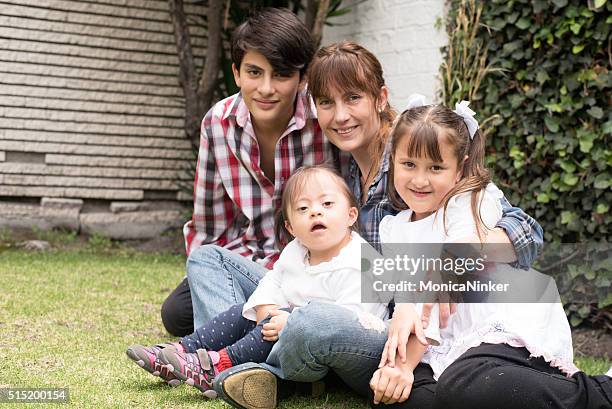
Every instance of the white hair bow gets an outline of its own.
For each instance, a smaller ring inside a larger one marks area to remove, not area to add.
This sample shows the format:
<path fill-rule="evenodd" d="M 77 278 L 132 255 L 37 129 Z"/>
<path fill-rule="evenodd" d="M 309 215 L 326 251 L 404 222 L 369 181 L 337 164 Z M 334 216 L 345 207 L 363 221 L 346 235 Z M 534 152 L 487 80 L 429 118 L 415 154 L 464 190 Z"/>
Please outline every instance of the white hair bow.
<path fill-rule="evenodd" d="M 479 128 L 478 121 L 474 118 L 475 112 L 468 107 L 471 102 L 463 100 L 460 102 L 456 103 L 454 112 L 462 117 L 468 129 L 470 138 L 473 139 L 474 135 Z"/>
<path fill-rule="evenodd" d="M 408 98 L 408 102 L 405 109 L 407 110 L 410 109 L 427 105 L 426 101 L 426 97 L 424 95 L 418 94 L 414 93 L 416 94 L 411 94 Z"/>

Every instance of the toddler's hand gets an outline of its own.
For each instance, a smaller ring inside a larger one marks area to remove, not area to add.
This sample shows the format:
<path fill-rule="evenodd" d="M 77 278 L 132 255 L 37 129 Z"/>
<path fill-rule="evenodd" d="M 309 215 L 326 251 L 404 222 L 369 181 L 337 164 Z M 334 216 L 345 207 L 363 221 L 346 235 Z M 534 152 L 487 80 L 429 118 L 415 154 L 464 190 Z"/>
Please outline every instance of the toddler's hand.
<path fill-rule="evenodd" d="M 279 333 L 284 327 L 289 316 L 289 312 L 277 309 L 269 311 L 269 315 L 272 317 L 269 322 L 263 325 L 262 330 L 263 339 L 266 341 L 277 341 Z"/>

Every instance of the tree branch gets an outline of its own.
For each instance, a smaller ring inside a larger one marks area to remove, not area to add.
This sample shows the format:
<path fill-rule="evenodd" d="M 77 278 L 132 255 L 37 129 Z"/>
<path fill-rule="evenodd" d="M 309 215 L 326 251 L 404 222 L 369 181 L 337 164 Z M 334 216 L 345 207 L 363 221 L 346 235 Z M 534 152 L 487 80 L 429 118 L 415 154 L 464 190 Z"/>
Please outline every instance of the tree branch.
<path fill-rule="evenodd" d="M 198 91 L 199 102 L 202 113 L 206 112 L 210 107 L 212 103 L 219 73 L 220 67 L 220 57 L 222 49 L 222 36 L 221 36 L 224 13 L 224 0 L 209 0 L 208 5 L 208 26 L 207 33 L 208 35 L 206 60 L 202 75 L 199 82 Z"/>
<path fill-rule="evenodd" d="M 321 42 L 323 30 L 324 23 L 326 18 L 329 7 L 330 0 L 319 0 L 318 8 L 312 31 L 312 35 L 315 46 L 315 48 L 318 48 Z"/>
<path fill-rule="evenodd" d="M 198 108 L 197 83 L 197 75 L 188 26 L 184 10 L 183 0 L 169 0 L 169 13 L 172 21 L 179 62 L 179 82 L 183 89 L 185 100 L 185 131 L 194 146 L 199 146 L 199 123 L 201 120 L 201 115 Z"/>
<path fill-rule="evenodd" d="M 305 24 L 309 31 L 312 32 L 315 24 L 315 22 L 317 11 L 317 0 L 307 0 L 307 4 L 305 12 Z"/>

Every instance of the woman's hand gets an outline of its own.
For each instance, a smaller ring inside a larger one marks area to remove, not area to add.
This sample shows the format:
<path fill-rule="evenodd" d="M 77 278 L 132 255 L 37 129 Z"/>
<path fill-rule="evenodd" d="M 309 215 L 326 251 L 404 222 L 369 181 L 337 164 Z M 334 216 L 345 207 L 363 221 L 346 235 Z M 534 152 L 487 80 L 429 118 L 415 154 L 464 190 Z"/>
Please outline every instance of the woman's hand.
<path fill-rule="evenodd" d="M 406 347 L 411 333 L 415 334 L 419 342 L 425 346 L 429 345 L 424 334 L 420 316 L 418 314 L 413 304 L 396 304 L 396 306 L 388 333 L 388 338 L 385 344 L 379 365 L 379 369 L 387 365 L 394 368 L 397 353 L 402 362 L 406 362 Z"/>
<path fill-rule="evenodd" d="M 282 310 L 275 309 L 268 312 L 271 317 L 272 317 L 269 322 L 263 325 L 262 330 L 263 339 L 266 341 L 277 341 L 280 332 L 284 327 L 289 316 L 289 312 Z"/>
<path fill-rule="evenodd" d="M 374 393 L 374 405 L 382 402 L 386 404 L 392 404 L 398 402 L 403 402 L 407 400 L 410 394 L 414 380 L 414 376 L 412 371 L 408 366 L 399 365 L 396 367 L 385 366 L 374 372 L 370 382 L 370 387 Z"/>

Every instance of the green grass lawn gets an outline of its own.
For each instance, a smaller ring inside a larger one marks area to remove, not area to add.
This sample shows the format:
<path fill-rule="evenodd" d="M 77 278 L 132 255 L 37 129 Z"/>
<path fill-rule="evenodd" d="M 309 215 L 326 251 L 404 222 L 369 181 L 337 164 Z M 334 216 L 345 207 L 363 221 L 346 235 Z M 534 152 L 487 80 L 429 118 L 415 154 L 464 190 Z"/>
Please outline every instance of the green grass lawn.
<path fill-rule="evenodd" d="M 150 344 L 175 339 L 164 333 L 158 311 L 163 300 L 182 278 L 184 273 L 184 258 L 176 255 L 139 253 L 120 248 L 103 252 L 82 250 L 36 253 L 0 249 L 0 387 L 68 387 L 72 406 L 82 408 L 114 407 L 145 408 L 157 407 L 224 408 L 229 407 L 220 401 L 206 401 L 195 388 L 185 386 L 170 388 L 138 367 L 125 356 L 126 347 L 134 343 Z M 368 407 L 363 401 L 345 394 L 333 393 L 318 399 L 296 398 L 281 403 L 281 408 L 349 408 Z M 610 362 L 588 358 L 579 358 L 577 364 L 589 373 L 603 373 L 609 368 Z"/>

